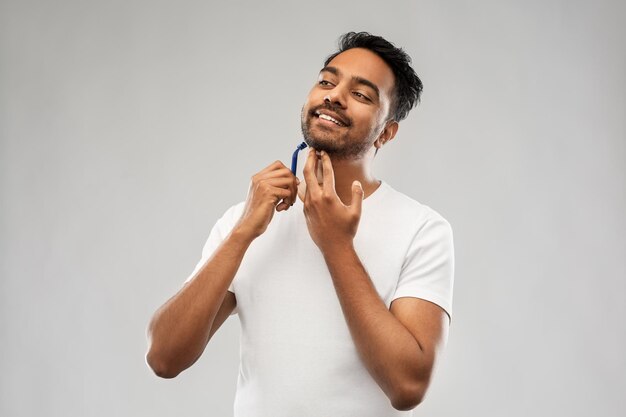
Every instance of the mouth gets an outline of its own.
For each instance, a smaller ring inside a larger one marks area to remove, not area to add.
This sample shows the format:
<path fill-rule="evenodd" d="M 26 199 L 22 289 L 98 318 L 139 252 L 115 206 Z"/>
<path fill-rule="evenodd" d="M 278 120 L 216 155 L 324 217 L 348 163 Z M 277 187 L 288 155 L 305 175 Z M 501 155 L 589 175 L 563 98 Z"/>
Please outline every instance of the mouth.
<path fill-rule="evenodd" d="M 330 126 L 347 127 L 348 124 L 342 119 L 339 116 L 325 110 L 318 110 L 313 113 L 318 119 L 321 124 Z"/>

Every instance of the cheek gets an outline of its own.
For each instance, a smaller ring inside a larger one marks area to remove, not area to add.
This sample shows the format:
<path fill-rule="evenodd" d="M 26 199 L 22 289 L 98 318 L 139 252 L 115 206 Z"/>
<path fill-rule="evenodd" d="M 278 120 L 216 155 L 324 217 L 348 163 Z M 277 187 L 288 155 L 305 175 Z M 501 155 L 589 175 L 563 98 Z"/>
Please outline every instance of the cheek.
<path fill-rule="evenodd" d="M 356 115 L 355 119 L 359 121 L 359 125 L 365 129 L 370 130 L 374 128 L 378 125 L 378 116 L 376 113 L 368 111 L 364 111 Z"/>

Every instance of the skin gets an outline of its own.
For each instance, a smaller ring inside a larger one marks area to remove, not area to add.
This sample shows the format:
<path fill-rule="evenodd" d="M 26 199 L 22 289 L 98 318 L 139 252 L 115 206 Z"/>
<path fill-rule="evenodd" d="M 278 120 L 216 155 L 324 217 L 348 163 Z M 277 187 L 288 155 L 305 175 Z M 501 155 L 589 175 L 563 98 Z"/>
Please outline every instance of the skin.
<path fill-rule="evenodd" d="M 395 78 L 390 68 L 378 55 L 366 49 L 352 48 L 338 55 L 328 63 L 328 67 L 337 68 L 339 74 L 321 69 L 317 81 L 310 91 L 302 110 L 301 123 L 305 142 L 313 149 L 327 152 L 333 163 L 337 193 L 345 204 L 350 203 L 352 180 L 358 180 L 362 185 L 366 198 L 376 190 L 381 183 L 370 173 L 375 150 L 393 139 L 398 129 L 398 123 L 388 117 Z M 319 109 L 327 109 L 339 114 L 345 120 L 349 122 L 349 126 L 341 127 L 320 120 L 313 112 Z M 377 86 L 380 94 L 376 94 L 372 88 L 354 81 L 353 76 L 364 78 Z M 323 97 L 330 97 L 326 102 Z"/>
<path fill-rule="evenodd" d="M 302 131 L 310 148 L 303 171 L 304 181 L 300 181 L 278 160 L 252 176 L 243 214 L 231 232 L 209 260 L 183 288 L 156 312 L 148 328 L 149 350 L 145 358 L 157 375 L 167 378 L 173 377 L 194 363 L 201 354 L 210 339 L 236 306 L 235 295 L 227 290 L 250 243 L 266 230 L 275 213 L 289 209 L 297 198 L 301 199 L 310 236 L 323 254 L 347 323 L 359 354 L 370 374 L 388 397 L 394 408 L 406 411 L 417 406 L 424 398 L 436 363 L 446 344 L 449 327 L 449 318 L 444 310 L 434 303 L 414 297 L 404 297 L 394 300 L 388 309 L 378 294 L 353 245 L 361 215 L 362 202 L 380 186 L 380 182 L 370 172 L 374 151 L 393 139 L 398 129 L 398 123 L 389 117 L 394 81 L 393 72 L 382 59 L 368 49 L 354 48 L 337 55 L 329 64 L 333 71 L 321 71 L 302 108 Z M 347 122 L 347 126 L 338 126 L 320 120 L 313 112 L 321 109 L 331 111 Z M 355 79 L 364 79 L 377 87 L 378 94 L 371 88 Z"/>

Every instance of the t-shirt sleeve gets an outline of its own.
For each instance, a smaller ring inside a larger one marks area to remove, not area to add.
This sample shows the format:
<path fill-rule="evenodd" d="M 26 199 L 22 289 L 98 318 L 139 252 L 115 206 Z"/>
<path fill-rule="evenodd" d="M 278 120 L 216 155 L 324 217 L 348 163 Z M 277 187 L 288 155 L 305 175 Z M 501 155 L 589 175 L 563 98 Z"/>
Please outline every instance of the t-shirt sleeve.
<path fill-rule="evenodd" d="M 221 244 L 231 231 L 238 219 L 236 211 L 239 205 L 233 205 L 217 221 L 212 228 L 202 250 L 201 258 L 196 265 L 192 272 L 185 281 L 185 283 L 189 282 L 209 259 L 210 259 L 215 251 Z M 234 277 L 228 289 L 229 292 L 235 293 L 234 284 L 236 276 Z M 238 309 L 236 306 L 231 315 L 238 314 Z"/>
<path fill-rule="evenodd" d="M 436 304 L 443 308 L 451 319 L 452 313 L 452 303 L 454 276 L 454 250 L 452 229 L 448 221 L 439 215 L 430 218 L 416 233 L 407 251 L 392 301 L 401 297 L 414 297 L 427 300 Z"/>

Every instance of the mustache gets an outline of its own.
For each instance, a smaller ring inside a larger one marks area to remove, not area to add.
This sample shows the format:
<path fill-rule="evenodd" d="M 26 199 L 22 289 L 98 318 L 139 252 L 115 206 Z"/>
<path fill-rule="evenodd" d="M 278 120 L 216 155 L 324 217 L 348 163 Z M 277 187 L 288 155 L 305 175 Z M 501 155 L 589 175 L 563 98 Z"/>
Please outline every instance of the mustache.
<path fill-rule="evenodd" d="M 340 108 L 333 106 L 327 102 L 326 102 L 321 105 L 314 108 L 310 111 L 310 115 L 312 116 L 316 116 L 315 112 L 321 109 L 325 109 L 335 113 L 343 120 L 345 121 L 347 126 L 351 126 L 351 121 Z"/>

